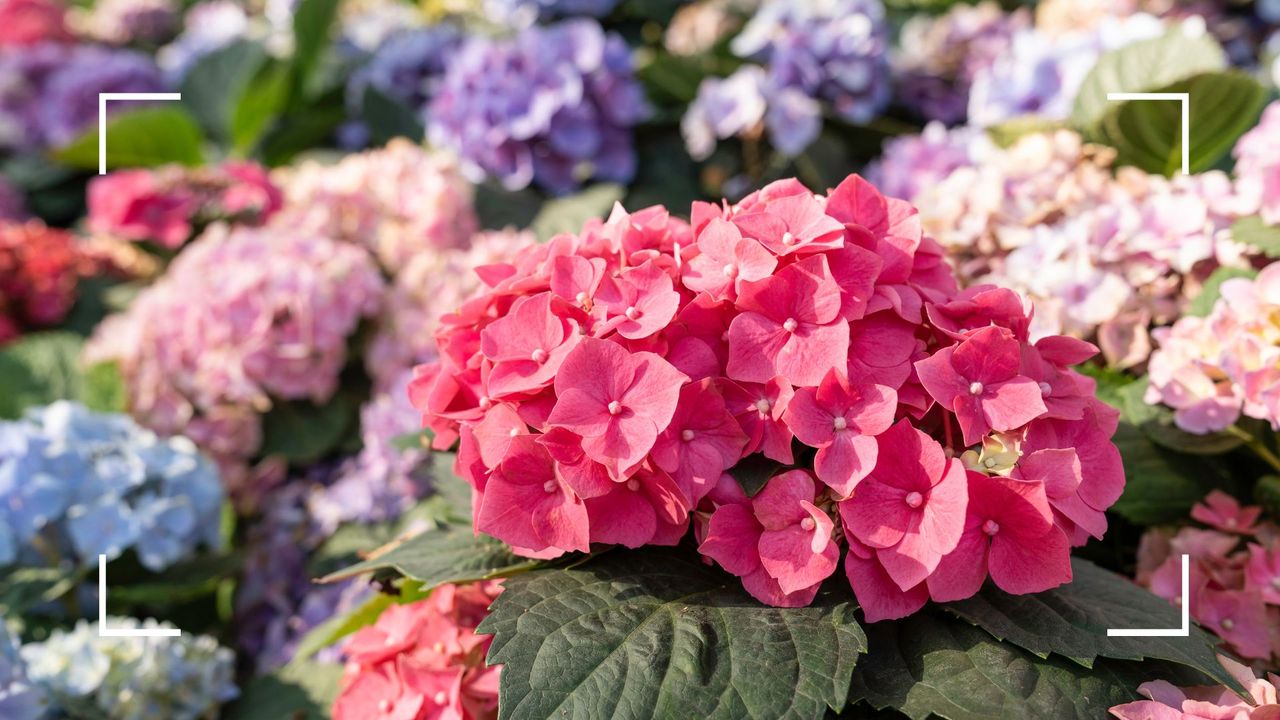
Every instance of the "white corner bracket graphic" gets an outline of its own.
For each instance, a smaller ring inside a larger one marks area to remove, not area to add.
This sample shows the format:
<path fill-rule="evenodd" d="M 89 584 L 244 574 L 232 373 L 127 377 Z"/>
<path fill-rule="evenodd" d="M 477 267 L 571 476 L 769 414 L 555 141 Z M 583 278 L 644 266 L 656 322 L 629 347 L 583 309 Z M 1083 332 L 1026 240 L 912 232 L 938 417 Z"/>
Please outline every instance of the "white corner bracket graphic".
<path fill-rule="evenodd" d="M 1180 598 L 1181 620 L 1181 628 L 1165 629 L 1108 629 L 1106 634 L 1110 637 L 1189 637 L 1190 629 L 1189 564 L 1189 554 L 1181 554 L 1181 594 Z"/>
<path fill-rule="evenodd" d="M 105 554 L 98 554 L 98 601 L 99 605 L 98 622 L 98 636 L 103 637 L 176 637 L 181 635 L 181 630 L 176 628 L 141 628 L 137 629 L 107 628 L 106 623 L 107 616 L 106 609 L 107 596 L 106 583 L 106 564 L 107 560 Z"/>
<path fill-rule="evenodd" d="M 116 100 L 133 101 L 162 100 L 181 100 L 181 94 L 176 92 L 164 93 L 130 93 L 124 92 L 118 93 L 107 92 L 98 94 L 99 128 L 99 175 L 107 174 L 106 161 L 107 114 L 106 110 L 108 101 Z"/>
<path fill-rule="evenodd" d="M 1190 98 L 1188 93 L 1144 92 L 1134 93 L 1112 92 L 1107 94 L 1108 101 L 1129 101 L 1152 100 L 1165 101 L 1176 100 L 1180 102 L 1181 108 L 1181 173 L 1189 176 L 1189 148 L 1190 138 L 1189 115 Z"/>

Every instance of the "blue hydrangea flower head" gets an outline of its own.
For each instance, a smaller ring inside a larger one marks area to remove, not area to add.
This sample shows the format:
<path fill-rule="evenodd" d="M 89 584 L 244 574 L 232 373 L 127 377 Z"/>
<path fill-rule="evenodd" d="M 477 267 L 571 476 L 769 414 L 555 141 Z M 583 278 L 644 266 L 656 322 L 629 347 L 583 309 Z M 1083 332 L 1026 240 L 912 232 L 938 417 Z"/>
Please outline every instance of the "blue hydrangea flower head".
<path fill-rule="evenodd" d="M 95 622 L 80 621 L 71 630 L 55 630 L 45 641 L 28 643 L 19 650 L 31 682 L 49 696 L 56 711 L 75 709 L 78 716 L 125 718 L 132 720 L 194 720 L 211 716 L 218 706 L 236 697 L 233 654 L 210 637 L 184 634 L 176 637 L 99 637 Z M 114 628 L 159 628 L 168 624 L 125 618 L 108 618 L 107 625 Z"/>
<path fill-rule="evenodd" d="M 81 565 L 95 565 L 99 553 L 113 559 L 133 548 L 143 565 L 157 572 L 194 553 L 198 545 L 217 546 L 223 491 L 216 467 L 186 438 L 160 438 L 126 416 L 93 412 L 75 403 L 59 402 L 33 410 L 20 421 L 0 422 L 0 566 L 16 563 L 33 564 L 47 563 L 50 552 Z"/>

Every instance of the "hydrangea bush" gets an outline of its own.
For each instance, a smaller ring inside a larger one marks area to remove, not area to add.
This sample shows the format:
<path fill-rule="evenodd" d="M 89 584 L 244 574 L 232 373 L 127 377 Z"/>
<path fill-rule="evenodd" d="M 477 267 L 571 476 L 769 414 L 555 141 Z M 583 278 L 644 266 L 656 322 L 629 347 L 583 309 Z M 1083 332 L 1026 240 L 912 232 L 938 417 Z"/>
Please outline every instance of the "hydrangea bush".
<path fill-rule="evenodd" d="M 615 0 L 203 0 L 0 0 L 0 717 L 213 719 L 650 717 L 939 718 L 1271 718 L 1276 709 L 1280 480 L 1273 323 L 1280 242 L 1276 86 L 1280 9 L 1264 3 L 1042 0 L 1025 6 L 901 0 L 622 2 Z M 1115 91 L 1190 94 L 1186 174 L 1178 104 L 1110 100 Z M 102 638 L 88 618 L 101 599 L 108 627 L 182 629 L 180 638 Z M 1178 627 L 1181 601 L 1195 623 L 1177 642 L 1106 634 L 1108 628 Z M 111 101 L 99 158 L 99 92 L 179 92 L 167 102 Z M 1191 592 L 1183 602 L 1178 574 L 1182 554 L 1191 555 Z M 108 556 L 106 594 L 92 584 L 96 554 Z"/>

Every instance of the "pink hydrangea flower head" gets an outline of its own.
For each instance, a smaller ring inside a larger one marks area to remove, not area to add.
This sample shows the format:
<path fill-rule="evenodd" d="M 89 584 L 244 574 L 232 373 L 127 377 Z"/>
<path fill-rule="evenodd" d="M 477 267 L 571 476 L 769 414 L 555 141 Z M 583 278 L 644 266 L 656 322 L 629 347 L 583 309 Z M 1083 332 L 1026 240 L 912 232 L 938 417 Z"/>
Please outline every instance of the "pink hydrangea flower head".
<path fill-rule="evenodd" d="M 819 479 L 841 497 L 851 496 L 858 484 L 876 464 L 878 447 L 875 436 L 886 431 L 892 423 L 897 405 L 896 393 L 888 387 L 871 384 L 852 384 L 841 370 L 832 368 L 817 388 L 798 388 L 788 405 L 784 420 L 802 443 L 818 449 L 815 459 L 815 470 Z"/>
<path fill-rule="evenodd" d="M 631 547 L 678 544 L 691 524 L 703 555 L 741 578 L 744 587 L 762 602 L 783 606 L 808 605 L 847 545 L 845 572 L 870 619 L 901 617 L 923 606 L 949 559 L 961 552 L 979 568 L 962 577 L 954 567 L 937 592 L 946 594 L 993 576 L 1008 589 L 1041 589 L 1065 581 L 1069 548 L 1105 531 L 1105 512 L 1123 488 L 1123 469 L 1111 440 L 1119 415 L 1093 398 L 1096 383 L 1070 369 L 1096 351 L 1091 343 L 1039 333 L 1029 307 L 1016 293 L 985 286 L 960 293 L 943 246 L 924 235 L 922 217 L 908 202 L 887 198 L 855 175 L 821 197 L 793 179 L 772 183 L 735 204 L 694 204 L 690 225 L 658 206 L 631 213 L 616 205 L 607 219 L 588 220 L 580 231 L 522 247 L 475 268 L 482 287 L 435 324 L 435 362 L 418 370 L 408 390 L 439 450 L 458 444 L 457 472 L 473 486 L 475 526 L 504 540 L 519 554 L 542 558 L 582 550 L 594 543 Z M 760 464 L 773 476 L 753 498 L 733 479 Z M 981 489 L 995 506 L 977 510 L 970 488 L 981 481 L 996 484 Z M 959 416 L 964 445 L 952 439 L 953 414 Z M 1054 550 L 1042 559 L 1023 550 L 1030 545 Z"/>
<path fill-rule="evenodd" d="M 554 381 L 557 400 L 548 420 L 550 425 L 567 429 L 582 437 L 582 448 L 588 456 L 606 466 L 615 477 L 619 477 L 643 459 L 653 447 L 659 433 L 668 426 L 675 412 L 681 387 L 689 379 L 659 356 L 648 352 L 629 353 L 613 341 L 585 338 L 566 357 Z"/>
<path fill-rule="evenodd" d="M 740 293 L 737 305 L 742 312 L 734 318 L 729 328 L 729 356 L 727 371 L 729 377 L 739 381 L 764 383 L 776 376 L 784 376 L 795 386 L 817 386 L 829 368 L 844 366 L 849 348 L 849 325 L 839 317 L 840 293 L 824 256 L 816 255 L 787 266 L 769 278 L 758 282 L 745 284 Z"/>
<path fill-rule="evenodd" d="M 355 632 L 343 646 L 347 658 L 342 685 L 331 711 L 335 720 L 364 720 L 368 718 L 391 718 L 395 720 L 453 719 L 458 720 L 491 720 L 497 716 L 498 677 L 501 667 L 485 667 L 485 656 L 492 638 L 475 634 L 475 629 L 502 588 L 496 581 L 461 586 L 445 584 L 435 589 L 429 598 L 405 605 L 391 605 L 374 623 Z"/>
<path fill-rule="evenodd" d="M 1000 590 L 1014 594 L 1041 592 L 1071 581 L 1070 548 L 1066 535 L 1055 525 L 1044 487 L 1038 483 L 987 475 L 968 471 L 969 502 L 962 535 L 954 550 L 942 558 L 935 573 L 927 579 L 930 595 L 936 601 L 943 602 L 964 599 L 979 591 L 988 574 Z"/>
<path fill-rule="evenodd" d="M 309 161 L 274 173 L 285 194 L 282 212 L 291 226 L 365 246 L 392 275 L 424 251 L 465 247 L 479 227 L 472 204 L 473 190 L 463 177 L 455 160 L 433 153 L 407 139 L 399 138 L 378 149 L 348 155 L 332 165 Z"/>
<path fill-rule="evenodd" d="M 906 591 L 918 585 L 937 568 L 939 561 L 955 548 L 963 530 L 968 500 L 964 466 L 957 460 L 947 458 L 939 444 L 904 420 L 891 427 L 876 439 L 880 447 L 875 467 L 851 497 L 840 502 L 838 507 L 847 533 L 875 551 L 879 563 L 901 590 Z"/>
<path fill-rule="evenodd" d="M 1200 686 L 1179 688 L 1163 680 L 1148 681 L 1139 686 L 1138 693 L 1149 699 L 1131 702 L 1110 708 L 1109 713 L 1120 720 L 1272 720 L 1280 715 L 1280 678 L 1273 674 L 1264 679 L 1255 676 L 1250 668 L 1223 655 L 1218 655 L 1219 662 L 1248 690 L 1248 698 L 1243 698 L 1232 689 L 1222 686 Z"/>
<path fill-rule="evenodd" d="M 87 197 L 90 229 L 96 232 L 115 235 L 128 240 L 153 240 L 166 248 L 176 248 L 185 242 L 192 233 L 191 217 L 197 206 L 196 196 L 179 186 L 167 186 L 158 174 L 147 169 L 117 171 L 94 179 L 89 184 Z"/>
<path fill-rule="evenodd" d="M 993 430 L 1004 431 L 1016 429 L 1047 412 L 1039 384 L 1030 378 L 1020 374 L 1020 345 L 1009 330 L 992 326 L 975 331 L 959 344 L 941 349 L 928 358 L 914 363 L 920 380 L 930 395 L 945 409 L 955 413 L 960 424 L 966 444 L 975 444 L 984 435 Z"/>

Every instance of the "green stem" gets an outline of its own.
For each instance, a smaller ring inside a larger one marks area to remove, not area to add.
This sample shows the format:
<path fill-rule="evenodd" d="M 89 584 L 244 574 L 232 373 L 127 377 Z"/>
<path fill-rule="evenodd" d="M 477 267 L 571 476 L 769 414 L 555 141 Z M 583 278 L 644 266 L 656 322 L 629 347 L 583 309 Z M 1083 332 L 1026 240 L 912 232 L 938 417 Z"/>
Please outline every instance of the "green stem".
<path fill-rule="evenodd" d="M 1271 466 L 1275 470 L 1280 471 L 1280 458 L 1274 453 L 1258 438 L 1235 425 L 1232 425 L 1225 429 L 1229 433 L 1242 440 L 1243 444 L 1251 450 L 1260 458 Z"/>

